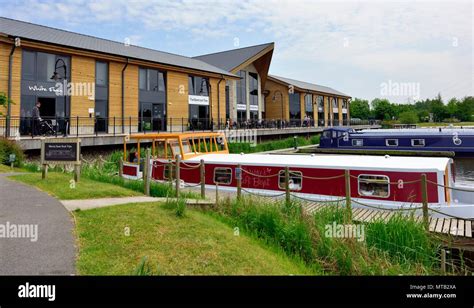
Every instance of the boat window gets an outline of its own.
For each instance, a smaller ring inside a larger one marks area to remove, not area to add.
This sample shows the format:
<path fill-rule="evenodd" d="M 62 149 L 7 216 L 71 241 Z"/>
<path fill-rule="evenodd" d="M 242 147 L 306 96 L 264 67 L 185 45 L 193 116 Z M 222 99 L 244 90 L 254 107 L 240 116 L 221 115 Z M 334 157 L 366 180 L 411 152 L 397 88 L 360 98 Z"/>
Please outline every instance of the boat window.
<path fill-rule="evenodd" d="M 352 139 L 352 146 L 363 146 L 363 139 Z"/>
<path fill-rule="evenodd" d="M 425 139 L 411 139 L 411 142 L 412 146 L 418 146 L 422 147 L 425 146 Z"/>
<path fill-rule="evenodd" d="M 338 135 L 337 131 L 332 131 L 332 138 L 337 138 L 338 136 Z"/>
<path fill-rule="evenodd" d="M 214 183 L 223 184 L 231 184 L 232 178 L 232 169 L 230 168 L 215 168 L 214 171 Z"/>
<path fill-rule="evenodd" d="M 163 178 L 166 180 L 170 180 L 170 176 L 171 174 L 171 179 L 174 179 L 175 177 L 176 170 L 175 170 L 174 166 L 173 166 L 169 164 L 165 164 L 167 165 L 164 165 L 163 174 Z M 171 173 L 170 175 L 170 171 L 171 169 Z"/>
<path fill-rule="evenodd" d="M 289 186 L 290 190 L 301 190 L 302 188 L 302 178 L 303 180 L 302 172 L 296 171 L 289 171 Z M 279 173 L 279 188 L 281 189 L 285 189 L 285 170 L 280 170 Z"/>
<path fill-rule="evenodd" d="M 386 146 L 398 146 L 398 139 L 386 139 Z"/>
<path fill-rule="evenodd" d="M 182 140 L 183 154 L 185 154 L 193 152 L 192 148 L 191 147 L 190 143 L 188 139 L 183 139 L 185 140 Z"/>
<path fill-rule="evenodd" d="M 324 131 L 323 134 L 323 138 L 331 138 L 331 131 Z"/>
<path fill-rule="evenodd" d="M 389 177 L 381 175 L 359 175 L 358 180 L 358 191 L 360 196 L 368 196 L 373 197 L 388 198 L 390 194 L 390 182 Z"/>
<path fill-rule="evenodd" d="M 181 155 L 181 153 L 179 143 L 178 141 L 170 141 L 170 143 L 169 143 L 173 152 L 173 156 L 180 155 Z"/>

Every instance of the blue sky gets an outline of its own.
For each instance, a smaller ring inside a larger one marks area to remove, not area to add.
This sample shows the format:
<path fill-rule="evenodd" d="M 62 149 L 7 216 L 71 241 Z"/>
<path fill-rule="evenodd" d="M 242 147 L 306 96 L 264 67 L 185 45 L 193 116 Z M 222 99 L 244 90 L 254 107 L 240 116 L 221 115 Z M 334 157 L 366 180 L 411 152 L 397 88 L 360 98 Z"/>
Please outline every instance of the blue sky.
<path fill-rule="evenodd" d="M 371 100 L 376 97 L 386 97 L 393 101 L 403 103 L 418 98 L 434 97 L 440 91 L 444 99 L 474 95 L 473 23 L 474 7 L 470 0 L 438 1 L 372 1 L 246 0 L 234 1 L 194 0 L 132 0 L 107 0 L 97 1 L 75 0 L 53 1 L 24 0 L 10 1 L 0 0 L 0 15 L 122 42 L 128 37 L 132 44 L 188 56 L 192 56 L 275 41 L 275 49 L 269 73 L 332 87 L 353 96 Z M 397 93 L 394 88 L 388 93 L 381 91 L 388 84 L 397 86 L 416 85 L 417 92 Z"/>

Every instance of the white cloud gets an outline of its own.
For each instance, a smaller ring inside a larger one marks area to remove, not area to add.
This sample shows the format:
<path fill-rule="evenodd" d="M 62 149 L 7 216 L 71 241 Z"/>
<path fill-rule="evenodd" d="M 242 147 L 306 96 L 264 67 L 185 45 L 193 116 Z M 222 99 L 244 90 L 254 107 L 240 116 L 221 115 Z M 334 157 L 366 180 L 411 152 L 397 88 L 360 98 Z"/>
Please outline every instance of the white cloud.
<path fill-rule="evenodd" d="M 345 69 L 350 70 L 349 74 L 367 80 L 367 86 L 361 86 L 360 80 L 352 83 L 348 80 L 343 85 L 349 94 L 371 98 L 378 95 L 379 89 L 373 85 L 387 80 L 416 81 L 422 83 L 422 97 L 431 97 L 444 88 L 448 96 L 473 95 L 473 6 L 471 1 L 376 1 L 244 0 L 239 1 L 193 0 L 174 1 L 170 0 L 108 0 L 100 1 L 68 0 L 59 2 L 51 0 L 41 1 L 25 0 L 12 4 L 8 2 L 4 3 L 5 10 L 11 17 L 31 20 L 31 12 L 35 12 L 34 21 L 58 19 L 71 26 L 100 23 L 143 25 L 144 29 L 129 29 L 135 33 L 141 33 L 140 40 L 147 35 L 143 32 L 164 31 L 172 34 L 177 31 L 192 33 L 195 40 L 208 41 L 225 38 L 231 41 L 235 36 L 243 38 L 256 33 L 276 42 L 274 62 L 279 70 L 274 73 L 301 79 L 309 73 L 293 70 L 295 61 L 304 62 L 305 69 L 314 68 L 307 81 L 325 84 L 338 88 L 340 71 Z M 338 72 L 331 73 L 331 67 L 337 68 Z M 458 42 L 458 47 L 453 46 L 453 42 Z M 327 72 L 323 76 L 320 71 Z"/>

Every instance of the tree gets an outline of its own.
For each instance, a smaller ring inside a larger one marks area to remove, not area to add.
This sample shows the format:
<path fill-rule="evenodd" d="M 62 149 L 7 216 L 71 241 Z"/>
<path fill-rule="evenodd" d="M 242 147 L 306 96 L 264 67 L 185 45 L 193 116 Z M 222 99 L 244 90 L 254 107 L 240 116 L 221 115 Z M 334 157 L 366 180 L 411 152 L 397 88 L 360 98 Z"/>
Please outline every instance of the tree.
<path fill-rule="evenodd" d="M 450 118 L 455 118 L 458 110 L 458 105 L 459 103 L 456 98 L 453 98 L 448 102 L 446 110 Z"/>
<path fill-rule="evenodd" d="M 376 99 L 372 100 L 371 104 L 375 118 L 381 120 L 391 120 L 395 115 L 395 111 L 392 104 L 386 99 L 382 99 L 376 98 Z"/>
<path fill-rule="evenodd" d="M 7 106 L 8 100 L 8 99 L 5 93 L 4 92 L 0 92 L 0 111 L 0 115 L 4 115 L 3 114 L 1 111 L 1 110 Z"/>
<path fill-rule="evenodd" d="M 368 101 L 356 98 L 350 102 L 350 114 L 352 118 L 367 119 L 369 119 L 368 118 L 370 114 L 370 106 Z"/>
<path fill-rule="evenodd" d="M 433 118 L 435 122 L 440 122 L 444 120 L 444 119 L 448 117 L 447 107 L 444 105 L 440 94 L 438 94 L 438 95 L 435 99 L 430 101 L 430 110 L 432 114 L 433 112 Z"/>
<path fill-rule="evenodd" d="M 404 111 L 406 112 L 402 112 L 399 116 L 399 121 L 403 124 L 413 124 L 418 123 L 419 119 L 417 113 L 414 111 Z"/>
<path fill-rule="evenodd" d="M 456 116 L 459 120 L 464 121 L 472 121 L 474 117 L 474 97 L 470 96 L 468 97 L 464 97 L 457 105 L 457 111 Z"/>

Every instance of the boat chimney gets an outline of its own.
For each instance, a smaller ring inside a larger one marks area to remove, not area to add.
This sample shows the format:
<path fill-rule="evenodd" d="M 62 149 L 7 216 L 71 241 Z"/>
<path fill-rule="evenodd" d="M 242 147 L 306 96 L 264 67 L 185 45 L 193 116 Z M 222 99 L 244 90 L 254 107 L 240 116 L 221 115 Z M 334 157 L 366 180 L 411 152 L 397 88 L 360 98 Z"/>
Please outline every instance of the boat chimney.
<path fill-rule="evenodd" d="M 385 158 L 386 159 L 390 158 L 390 155 L 386 155 L 384 156 Z"/>

